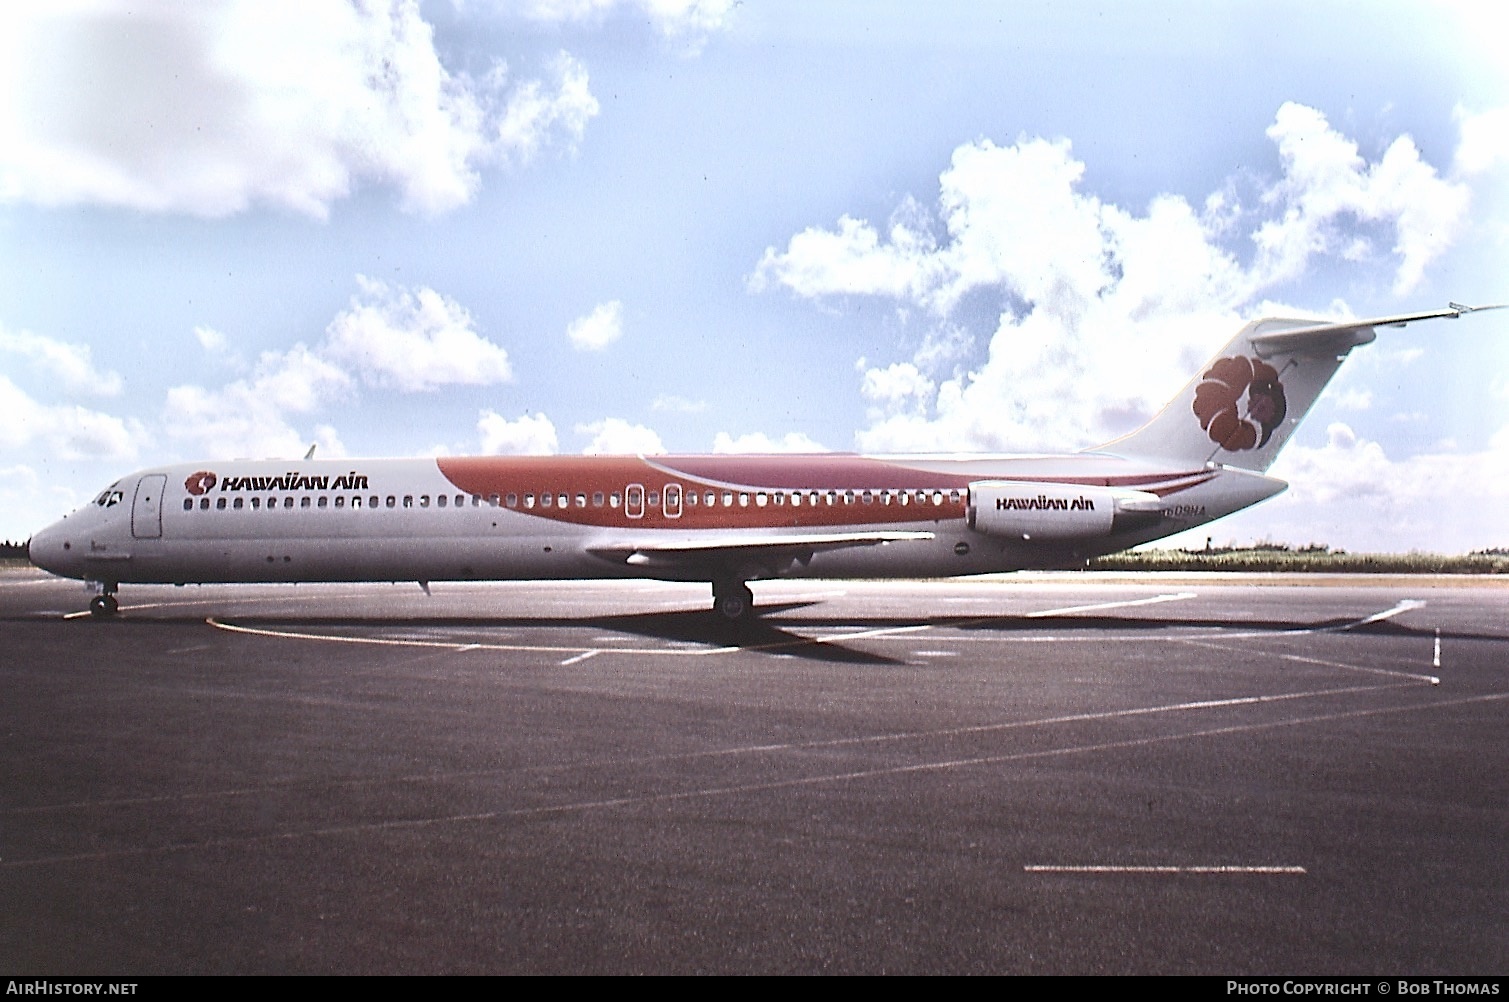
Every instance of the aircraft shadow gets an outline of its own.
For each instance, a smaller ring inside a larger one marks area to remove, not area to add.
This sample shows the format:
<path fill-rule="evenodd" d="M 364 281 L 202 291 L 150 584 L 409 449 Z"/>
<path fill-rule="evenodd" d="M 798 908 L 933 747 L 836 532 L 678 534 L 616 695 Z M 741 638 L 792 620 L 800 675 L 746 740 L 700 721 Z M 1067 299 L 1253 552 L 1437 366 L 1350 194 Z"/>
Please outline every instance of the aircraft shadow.
<path fill-rule="evenodd" d="M 846 629 L 858 633 L 925 626 L 982 634 L 1075 633 L 1168 634 L 1174 640 L 1180 632 L 1225 632 L 1282 634 L 1340 632 L 1403 637 L 1434 638 L 1434 627 L 1412 627 L 1389 619 L 1364 625 L 1344 616 L 1313 620 L 1235 620 L 1191 617 L 1095 616 L 1030 617 L 1005 615 L 835 617 L 790 616 L 818 602 L 795 602 L 758 606 L 759 617 L 746 623 L 730 623 L 706 609 L 572 617 L 503 616 L 216 616 L 218 621 L 241 626 L 298 631 L 317 629 L 424 629 L 552 631 L 594 629 L 667 642 L 758 651 L 821 662 L 900 666 L 907 661 L 846 644 L 844 635 L 811 637 L 810 630 Z M 106 622 L 78 621 L 95 625 L 182 625 L 185 617 L 132 619 L 128 611 L 119 619 Z M 1442 639 L 1504 642 L 1509 636 L 1467 631 L 1441 631 Z"/>

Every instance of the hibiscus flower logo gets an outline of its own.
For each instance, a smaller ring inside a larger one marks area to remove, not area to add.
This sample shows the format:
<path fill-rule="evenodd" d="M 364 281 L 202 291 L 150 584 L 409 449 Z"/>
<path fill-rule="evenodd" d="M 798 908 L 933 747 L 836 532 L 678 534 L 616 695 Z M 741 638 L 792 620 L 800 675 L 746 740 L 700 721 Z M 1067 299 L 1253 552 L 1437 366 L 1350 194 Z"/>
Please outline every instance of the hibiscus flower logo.
<path fill-rule="evenodd" d="M 199 471 L 189 476 L 184 483 L 185 488 L 191 495 L 198 496 L 203 494 L 214 487 L 217 481 L 217 477 L 213 472 Z"/>
<path fill-rule="evenodd" d="M 1286 398 L 1276 370 L 1270 365 L 1260 360 L 1237 356 L 1218 359 L 1204 374 L 1196 389 L 1193 410 L 1212 441 L 1228 451 L 1248 450 L 1266 445 L 1287 412 Z"/>

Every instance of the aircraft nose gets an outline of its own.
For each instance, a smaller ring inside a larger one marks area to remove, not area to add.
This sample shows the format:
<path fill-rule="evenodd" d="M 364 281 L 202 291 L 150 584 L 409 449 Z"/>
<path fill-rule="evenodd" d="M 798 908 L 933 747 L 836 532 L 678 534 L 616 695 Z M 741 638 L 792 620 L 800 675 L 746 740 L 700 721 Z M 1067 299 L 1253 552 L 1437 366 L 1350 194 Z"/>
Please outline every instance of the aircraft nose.
<path fill-rule="evenodd" d="M 75 556 L 73 543 L 63 523 L 59 522 L 34 534 L 27 544 L 27 556 L 32 564 L 42 569 L 61 576 L 76 576 L 79 558 Z"/>

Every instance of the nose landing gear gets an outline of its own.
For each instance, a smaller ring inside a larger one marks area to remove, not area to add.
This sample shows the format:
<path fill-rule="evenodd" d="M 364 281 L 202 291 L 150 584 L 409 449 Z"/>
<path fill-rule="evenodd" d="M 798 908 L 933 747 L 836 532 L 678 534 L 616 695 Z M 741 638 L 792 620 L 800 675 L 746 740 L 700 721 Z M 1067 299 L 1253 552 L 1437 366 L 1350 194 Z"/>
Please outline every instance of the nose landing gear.
<path fill-rule="evenodd" d="M 118 602 L 115 595 L 118 585 L 114 582 L 102 582 L 102 593 L 93 597 L 89 604 L 89 610 L 92 617 L 98 619 L 107 619 L 116 615 L 118 611 Z"/>

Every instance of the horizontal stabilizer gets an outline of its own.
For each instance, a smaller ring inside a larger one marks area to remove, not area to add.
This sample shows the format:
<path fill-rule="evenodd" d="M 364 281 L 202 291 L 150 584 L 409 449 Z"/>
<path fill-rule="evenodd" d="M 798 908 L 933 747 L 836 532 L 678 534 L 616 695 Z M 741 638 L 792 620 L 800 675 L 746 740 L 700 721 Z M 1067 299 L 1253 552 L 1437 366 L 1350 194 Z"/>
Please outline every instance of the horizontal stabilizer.
<path fill-rule="evenodd" d="M 1468 307 L 1454 302 L 1444 309 L 1341 322 L 1270 318 L 1248 324 L 1206 366 L 1171 403 L 1139 430 L 1095 450 L 1133 458 L 1194 464 L 1217 464 L 1259 471 L 1267 470 L 1352 348 L 1373 342 L 1380 327 L 1401 327 L 1414 322 L 1455 317 L 1503 306 Z"/>

